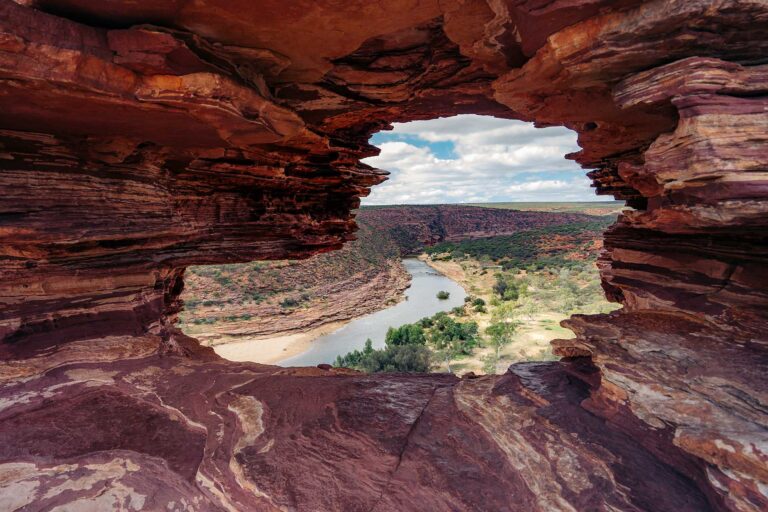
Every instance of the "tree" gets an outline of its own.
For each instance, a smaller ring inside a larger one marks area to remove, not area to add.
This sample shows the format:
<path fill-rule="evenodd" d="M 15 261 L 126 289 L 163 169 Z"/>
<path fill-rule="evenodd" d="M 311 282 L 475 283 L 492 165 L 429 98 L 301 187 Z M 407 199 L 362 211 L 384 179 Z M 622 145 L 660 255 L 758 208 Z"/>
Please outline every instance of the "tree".
<path fill-rule="evenodd" d="M 526 292 L 527 284 L 522 282 L 518 283 L 514 276 L 510 276 L 499 273 L 500 274 L 496 274 L 496 282 L 493 287 L 493 291 L 501 298 L 506 301 L 514 301 L 519 299 Z"/>
<path fill-rule="evenodd" d="M 363 351 L 356 350 L 343 356 L 338 356 L 335 363 L 336 367 L 350 367 L 369 373 L 392 372 L 422 373 L 429 372 L 431 365 L 431 353 L 427 347 L 419 344 L 389 345 L 385 349 L 378 350 L 372 349 L 372 341 L 368 339 Z"/>
<path fill-rule="evenodd" d="M 424 373 L 429 371 L 431 364 L 431 353 L 427 347 L 418 345 L 405 345 L 384 350 L 386 363 L 380 371 L 391 371 L 415 373 Z"/>
<path fill-rule="evenodd" d="M 430 342 L 447 358 L 453 358 L 459 355 L 466 355 L 471 354 L 473 349 L 477 346 L 478 340 L 478 324 L 474 322 L 461 323 L 454 320 L 446 315 L 439 317 L 430 333 Z"/>
<path fill-rule="evenodd" d="M 494 293 L 503 298 L 504 294 L 509 286 L 507 281 L 502 274 L 498 273 L 500 274 L 496 274 L 496 282 L 493 286 Z"/>
<path fill-rule="evenodd" d="M 488 326 L 485 331 L 489 337 L 492 345 L 495 349 L 495 355 L 498 360 L 500 349 L 511 342 L 516 331 L 517 324 L 511 321 L 497 321 Z"/>
<path fill-rule="evenodd" d="M 363 351 L 355 350 L 346 354 L 345 356 L 338 355 L 335 361 L 334 366 L 338 367 L 359 368 L 361 363 L 364 358 L 369 356 L 374 350 L 372 346 L 372 341 L 369 337 L 365 343 Z"/>
<path fill-rule="evenodd" d="M 446 291 L 439 291 L 436 296 L 439 300 L 446 300 L 450 297 L 450 293 Z"/>
<path fill-rule="evenodd" d="M 526 317 L 529 321 L 533 320 L 533 316 L 537 314 L 540 309 L 538 301 L 528 298 L 521 303 L 519 309 L 520 313 Z"/>
<path fill-rule="evenodd" d="M 387 346 L 394 346 L 411 345 L 416 344 L 423 345 L 427 342 L 423 328 L 418 324 L 406 324 L 396 328 L 390 327 L 387 332 L 385 340 Z"/>

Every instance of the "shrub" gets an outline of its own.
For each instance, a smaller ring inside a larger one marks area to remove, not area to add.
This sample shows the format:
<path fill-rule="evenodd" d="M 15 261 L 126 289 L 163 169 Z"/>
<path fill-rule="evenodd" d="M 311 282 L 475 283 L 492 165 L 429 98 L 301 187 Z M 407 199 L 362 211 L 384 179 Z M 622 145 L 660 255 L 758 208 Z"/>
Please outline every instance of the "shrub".
<path fill-rule="evenodd" d="M 446 291 L 439 291 L 436 296 L 439 300 L 445 300 L 449 299 L 450 295 L 450 293 Z"/>
<path fill-rule="evenodd" d="M 289 297 L 280 302 L 280 306 L 284 308 L 290 308 L 298 306 L 300 302 L 299 300 L 292 298 Z"/>
<path fill-rule="evenodd" d="M 506 301 L 512 301 L 517 300 L 527 291 L 527 284 L 518 282 L 514 276 L 512 276 L 501 274 L 496 274 L 496 282 L 493 287 L 494 292 L 501 298 Z"/>
<path fill-rule="evenodd" d="M 510 288 L 512 289 L 507 289 L 503 294 L 502 296 L 503 300 L 508 301 L 514 301 L 518 299 L 519 297 L 519 293 L 517 289 L 515 288 Z"/>
<path fill-rule="evenodd" d="M 482 357 L 481 360 L 483 363 L 483 371 L 487 374 L 496 374 L 496 367 L 498 363 L 499 359 L 495 354 L 489 354 L 489 355 Z"/>
<path fill-rule="evenodd" d="M 425 317 L 418 321 L 418 325 L 419 325 L 423 328 L 429 328 L 433 326 L 435 321 L 431 318 L 429 317 Z"/>
<path fill-rule="evenodd" d="M 220 274 L 219 274 L 214 277 L 214 278 L 217 283 L 223 286 L 227 286 L 231 284 L 231 278 L 228 276 L 224 276 Z"/>

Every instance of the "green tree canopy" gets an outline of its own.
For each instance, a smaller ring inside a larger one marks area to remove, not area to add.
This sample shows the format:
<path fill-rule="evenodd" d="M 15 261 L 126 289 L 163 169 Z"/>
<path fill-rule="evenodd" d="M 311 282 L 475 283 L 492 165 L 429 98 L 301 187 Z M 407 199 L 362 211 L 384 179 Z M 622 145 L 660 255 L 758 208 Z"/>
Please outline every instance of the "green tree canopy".
<path fill-rule="evenodd" d="M 390 327 L 387 332 L 385 340 L 387 346 L 420 345 L 424 345 L 426 341 L 424 330 L 419 324 L 406 324 L 396 328 Z"/>
<path fill-rule="evenodd" d="M 431 361 L 431 354 L 428 348 L 422 344 L 389 345 L 381 350 L 372 349 L 372 341 L 368 339 L 363 351 L 355 350 L 343 356 L 338 356 L 334 366 L 353 368 L 370 373 L 393 372 L 424 373 L 430 371 Z"/>
<path fill-rule="evenodd" d="M 517 324 L 511 321 L 497 321 L 489 325 L 485 330 L 485 332 L 489 337 L 491 344 L 495 349 L 497 360 L 501 348 L 506 345 L 512 342 L 517 326 Z"/>

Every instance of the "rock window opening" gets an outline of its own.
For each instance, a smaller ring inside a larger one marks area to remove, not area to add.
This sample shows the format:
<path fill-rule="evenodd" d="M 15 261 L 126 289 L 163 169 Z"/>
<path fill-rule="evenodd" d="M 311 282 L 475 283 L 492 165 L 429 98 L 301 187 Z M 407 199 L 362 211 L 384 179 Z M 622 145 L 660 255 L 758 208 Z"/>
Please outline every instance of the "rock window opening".
<path fill-rule="evenodd" d="M 340 250 L 305 259 L 190 267 L 187 271 L 181 325 L 185 332 L 211 346 L 225 358 L 291 366 L 336 365 L 369 372 L 404 371 L 408 372 L 503 373 L 513 362 L 555 360 L 549 341 L 574 335 L 559 323 L 574 313 L 595 314 L 618 308 L 604 298 L 596 263 L 602 247 L 602 232 L 614 222 L 625 203 L 596 198 L 581 167 L 563 157 L 577 149 L 575 133 L 563 127 L 536 129 L 531 123 L 473 115 L 461 116 L 395 124 L 392 129 L 374 134 L 370 140 L 381 152 L 365 162 L 390 173 L 388 181 L 375 187 L 355 215 L 359 229 L 355 238 Z"/>

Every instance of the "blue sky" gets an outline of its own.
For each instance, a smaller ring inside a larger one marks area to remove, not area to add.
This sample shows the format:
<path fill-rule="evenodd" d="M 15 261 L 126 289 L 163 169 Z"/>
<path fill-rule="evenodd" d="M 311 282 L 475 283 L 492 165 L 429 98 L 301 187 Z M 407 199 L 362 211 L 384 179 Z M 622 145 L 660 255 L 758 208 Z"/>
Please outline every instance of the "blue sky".
<path fill-rule="evenodd" d="M 578 151 L 575 132 L 561 127 L 538 129 L 530 123 L 472 115 L 464 115 L 455 117 L 395 124 L 393 131 L 379 132 L 373 136 L 372 143 L 382 149 L 381 155 L 364 160 L 367 164 L 392 172 L 388 181 L 375 187 L 369 197 L 363 199 L 363 205 L 528 201 L 589 201 L 610 199 L 596 196 L 584 171 L 576 163 L 564 159 L 565 154 Z"/>

